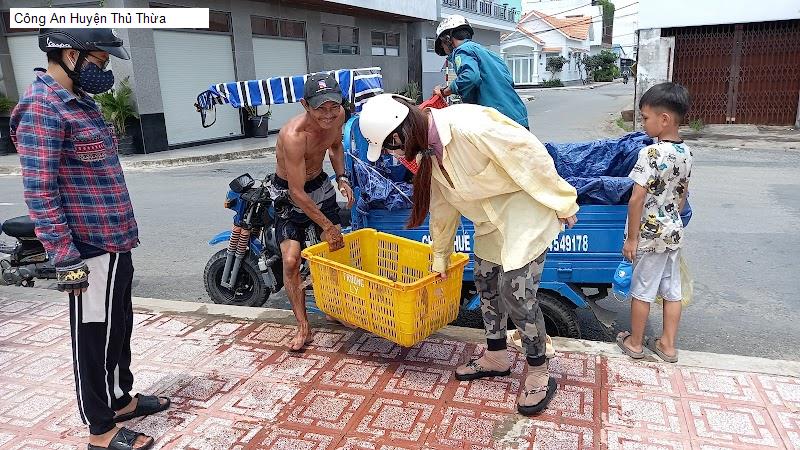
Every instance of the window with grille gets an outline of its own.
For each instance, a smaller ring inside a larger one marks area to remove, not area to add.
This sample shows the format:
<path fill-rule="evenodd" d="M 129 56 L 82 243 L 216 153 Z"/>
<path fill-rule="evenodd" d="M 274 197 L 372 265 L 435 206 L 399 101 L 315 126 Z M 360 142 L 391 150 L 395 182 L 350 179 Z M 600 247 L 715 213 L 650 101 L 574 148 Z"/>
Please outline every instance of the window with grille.
<path fill-rule="evenodd" d="M 322 24 L 322 35 L 323 53 L 330 54 L 339 54 L 354 55 L 359 54 L 359 28 L 335 25 Z"/>
<path fill-rule="evenodd" d="M 371 31 L 371 52 L 373 56 L 399 56 L 399 51 L 400 33 L 396 33 L 377 31 Z"/>
<path fill-rule="evenodd" d="M 291 20 L 255 16 L 251 16 L 251 26 L 253 35 L 285 38 L 290 39 L 306 39 L 306 26 L 304 22 Z"/>

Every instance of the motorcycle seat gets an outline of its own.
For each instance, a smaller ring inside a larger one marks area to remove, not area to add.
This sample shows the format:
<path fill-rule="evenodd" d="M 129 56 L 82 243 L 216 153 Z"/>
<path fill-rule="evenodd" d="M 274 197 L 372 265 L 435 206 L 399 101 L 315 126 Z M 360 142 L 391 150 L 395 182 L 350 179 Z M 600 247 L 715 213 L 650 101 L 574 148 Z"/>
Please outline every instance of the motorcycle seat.
<path fill-rule="evenodd" d="M 35 227 L 33 222 L 27 215 L 6 220 L 2 225 L 2 231 L 9 236 L 20 238 L 35 238 Z"/>

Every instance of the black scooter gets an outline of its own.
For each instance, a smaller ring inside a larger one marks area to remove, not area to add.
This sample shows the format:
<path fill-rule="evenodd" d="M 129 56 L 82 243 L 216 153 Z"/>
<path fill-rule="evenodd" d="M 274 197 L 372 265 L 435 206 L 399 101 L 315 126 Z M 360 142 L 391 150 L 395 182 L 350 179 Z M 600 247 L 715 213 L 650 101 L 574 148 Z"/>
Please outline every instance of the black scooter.
<path fill-rule="evenodd" d="M 43 246 L 34 233 L 34 222 L 27 216 L 22 216 L 6 220 L 0 228 L 9 237 L 15 238 L 17 242 L 11 243 L 0 241 L 0 282 L 4 284 L 29 287 L 33 287 L 36 279 L 56 279 L 56 271 Z"/>

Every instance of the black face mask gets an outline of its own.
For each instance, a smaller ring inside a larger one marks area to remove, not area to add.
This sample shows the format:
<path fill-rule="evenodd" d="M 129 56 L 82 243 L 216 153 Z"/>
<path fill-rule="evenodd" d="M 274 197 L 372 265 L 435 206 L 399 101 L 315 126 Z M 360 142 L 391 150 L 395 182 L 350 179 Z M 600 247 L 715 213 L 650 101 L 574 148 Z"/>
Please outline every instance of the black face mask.
<path fill-rule="evenodd" d="M 114 84 L 114 76 L 112 71 L 108 70 L 103 70 L 93 63 L 84 64 L 86 57 L 85 53 L 80 53 L 78 58 L 75 63 L 75 69 L 69 69 L 63 61 L 59 63 L 72 80 L 76 87 L 90 94 L 97 94 L 105 92 L 112 88 Z"/>
<path fill-rule="evenodd" d="M 395 151 L 399 150 L 403 150 L 405 146 L 405 138 L 403 134 L 399 131 L 395 129 L 383 143 L 383 147 L 388 150 Z M 392 136 L 397 133 L 399 137 L 400 143 L 396 145 Z"/>
<path fill-rule="evenodd" d="M 79 71 L 79 87 L 86 92 L 92 94 L 97 94 L 105 92 L 111 89 L 114 85 L 114 76 L 112 71 L 108 70 L 101 70 L 99 67 L 92 63 L 88 63 Z"/>

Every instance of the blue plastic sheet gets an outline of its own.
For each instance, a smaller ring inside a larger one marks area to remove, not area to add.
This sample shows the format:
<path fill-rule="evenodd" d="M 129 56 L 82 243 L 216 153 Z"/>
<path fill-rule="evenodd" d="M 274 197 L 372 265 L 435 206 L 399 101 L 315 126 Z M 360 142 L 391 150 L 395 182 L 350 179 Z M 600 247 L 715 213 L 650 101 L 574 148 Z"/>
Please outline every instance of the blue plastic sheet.
<path fill-rule="evenodd" d="M 655 142 L 643 132 L 633 132 L 618 138 L 575 143 L 544 143 L 554 161 L 556 169 L 560 176 L 576 188 L 579 204 L 598 204 L 611 205 L 626 204 L 630 198 L 633 182 L 628 176 L 635 165 L 641 149 Z M 684 225 L 688 224 L 692 214 L 688 199 L 681 215 Z"/>
<path fill-rule="evenodd" d="M 644 132 L 633 132 L 618 138 L 575 143 L 546 143 L 545 146 L 553 159 L 558 173 L 577 189 L 579 204 L 624 204 L 629 200 L 632 183 L 628 176 L 635 165 L 641 149 L 654 143 Z"/>
<path fill-rule="evenodd" d="M 409 174 L 402 165 L 395 165 L 392 161 L 392 157 L 385 155 L 373 165 L 354 157 L 354 173 L 357 184 L 361 189 L 361 194 L 355 204 L 359 218 L 366 217 L 370 209 L 382 209 L 393 210 L 410 208 L 413 188 L 409 178 Z M 364 223 L 355 223 L 354 226 L 358 228 L 363 227 Z"/>
<path fill-rule="evenodd" d="M 575 143 L 544 143 L 553 160 L 558 173 L 568 182 L 576 188 L 579 204 L 614 205 L 626 204 L 629 200 L 633 182 L 628 176 L 635 165 L 638 158 L 639 150 L 655 142 L 643 132 L 633 132 L 618 138 Z M 352 152 L 356 180 L 361 189 L 361 196 L 356 200 L 357 217 L 366 217 L 370 209 L 385 209 L 392 210 L 410 208 L 412 193 L 410 173 L 390 156 L 384 155 L 377 163 L 371 164 L 358 158 L 358 148 L 367 142 L 360 135 L 356 137 L 356 145 Z M 684 224 L 688 224 L 691 214 L 691 208 L 688 202 L 681 214 Z"/>

